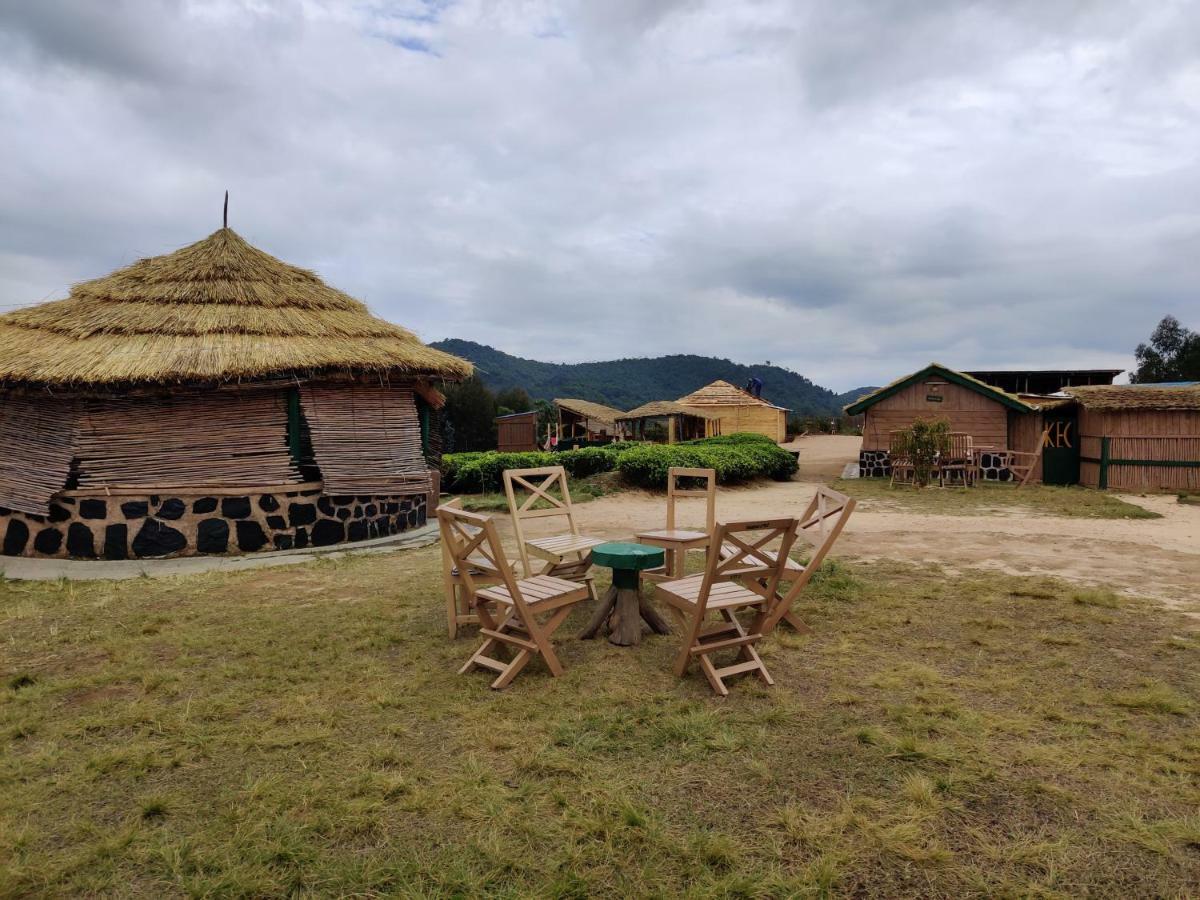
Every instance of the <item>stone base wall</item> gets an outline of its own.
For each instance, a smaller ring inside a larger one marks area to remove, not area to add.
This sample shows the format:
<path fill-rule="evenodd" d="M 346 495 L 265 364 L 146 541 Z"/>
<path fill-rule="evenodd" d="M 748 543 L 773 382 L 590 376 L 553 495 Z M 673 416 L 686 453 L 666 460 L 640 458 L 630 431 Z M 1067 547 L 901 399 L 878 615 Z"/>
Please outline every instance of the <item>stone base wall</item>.
<path fill-rule="evenodd" d="M 237 496 L 167 495 L 144 497 L 59 497 L 52 501 L 48 517 L 0 508 L 0 553 L 9 556 L 119 560 L 137 558 L 246 553 L 330 545 L 392 535 L 426 524 L 428 498 L 426 494 L 387 496 L 326 496 L 318 488 Z"/>
<path fill-rule="evenodd" d="M 861 478 L 880 477 L 891 477 L 891 468 L 888 450 L 860 450 L 859 467 L 859 474 Z"/>
<path fill-rule="evenodd" d="M 1012 472 L 1004 465 L 1004 457 L 994 453 L 982 452 L 980 456 L 980 476 L 982 480 L 1003 482 L 1013 480 Z"/>
<path fill-rule="evenodd" d="M 891 468 L 888 450 L 860 450 L 859 467 L 860 477 L 891 477 Z M 982 480 L 1003 482 L 1012 480 L 1012 473 L 1003 463 L 1004 457 L 1000 454 L 984 452 L 980 454 L 980 476 Z"/>

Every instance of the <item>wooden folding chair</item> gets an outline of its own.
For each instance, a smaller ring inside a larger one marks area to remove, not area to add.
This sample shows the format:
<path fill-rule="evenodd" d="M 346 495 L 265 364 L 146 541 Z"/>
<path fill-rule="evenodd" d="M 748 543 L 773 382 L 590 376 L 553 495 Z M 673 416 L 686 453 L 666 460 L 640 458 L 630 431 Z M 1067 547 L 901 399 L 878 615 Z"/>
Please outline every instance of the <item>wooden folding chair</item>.
<path fill-rule="evenodd" d="M 894 431 L 889 433 L 889 463 L 891 471 L 890 485 L 903 484 L 916 485 L 915 466 L 909 441 L 907 436 L 904 432 Z"/>
<path fill-rule="evenodd" d="M 978 468 L 972 435 L 953 431 L 950 435 L 949 451 L 939 458 L 937 464 L 937 473 L 940 487 L 957 476 L 964 486 L 972 486 L 977 478 Z"/>
<path fill-rule="evenodd" d="M 597 600 L 592 572 L 591 548 L 606 542 L 606 539 L 581 535 L 574 518 L 566 473 L 562 465 L 527 469 L 503 471 L 503 482 L 525 575 L 535 575 L 530 560 L 531 553 L 546 562 L 539 574 L 548 575 L 584 583 L 593 600 Z M 523 525 L 526 520 L 544 517 L 562 517 L 567 519 L 568 531 L 547 537 L 525 539 Z M 528 493 L 519 504 L 517 490 Z M 552 492 L 556 487 L 561 496 L 556 497 Z"/>
<path fill-rule="evenodd" d="M 762 609 L 761 617 L 752 622 L 750 628 L 767 635 L 784 619 L 801 633 L 811 633 L 812 629 L 793 612 L 792 608 L 820 567 L 843 530 L 855 507 L 856 501 L 852 498 L 822 486 L 811 502 L 800 522 L 800 530 L 809 537 L 814 550 L 807 563 L 802 565 L 789 560 L 781 577 L 782 581 L 791 582 L 787 592 L 776 596 L 771 603 Z M 764 589 L 760 580 L 750 587 Z"/>
<path fill-rule="evenodd" d="M 451 556 L 445 524 L 439 519 L 439 525 L 442 541 L 443 584 L 444 588 L 448 635 L 452 639 L 457 638 L 459 626 L 480 623 L 475 610 L 475 602 Z M 500 579 L 494 576 L 490 576 L 476 568 L 472 572 L 477 586 L 488 586 L 501 583 Z M 441 504 L 439 508 L 461 509 L 461 498 L 452 498 Z M 518 561 L 509 561 L 514 565 Z"/>
<path fill-rule="evenodd" d="M 518 580 L 506 558 L 494 521 L 489 517 L 443 506 L 436 511 L 452 560 L 474 602 L 484 642 L 460 669 L 460 675 L 480 666 L 499 673 L 491 685 L 494 690 L 506 687 L 534 656 L 541 655 L 554 678 L 565 671 L 551 644 L 551 637 L 576 604 L 588 596 L 587 586 L 548 575 L 540 575 Z M 494 580 L 494 586 L 480 587 L 475 572 Z M 514 653 L 509 661 L 491 654 L 496 651 Z"/>
<path fill-rule="evenodd" d="M 789 557 L 785 558 L 781 581 L 791 584 L 787 595 L 777 594 L 769 599 L 773 618 L 767 631 L 773 629 L 779 620 L 784 620 L 800 633 L 812 633 L 812 629 L 790 608 L 819 567 L 844 528 L 856 505 L 856 499 L 820 484 L 799 521 L 798 532 L 813 546 L 813 554 L 807 564 L 802 564 Z M 756 552 L 754 561 L 767 569 L 777 562 L 775 551 L 765 548 Z M 761 594 L 766 590 L 766 579 L 742 575 L 739 579 L 751 590 Z M 734 545 L 724 545 L 720 550 L 723 561 L 739 551 Z M 785 604 L 785 597 L 790 597 Z"/>
<path fill-rule="evenodd" d="M 1048 440 L 1049 428 L 1045 428 L 1042 433 L 1038 443 L 1038 448 L 1035 452 L 1010 450 L 997 451 L 997 455 L 1003 456 L 1005 466 L 1013 475 L 1013 481 L 1017 489 L 1021 488 L 1030 482 L 1033 473 L 1042 457 L 1044 448 Z"/>
<path fill-rule="evenodd" d="M 636 540 L 640 543 L 663 548 L 667 551 L 664 568 L 644 571 L 641 578 L 655 582 L 667 581 L 680 578 L 686 574 L 685 567 L 686 555 L 689 550 L 707 548 L 715 525 L 716 474 L 714 469 L 700 468 L 670 467 L 668 473 L 666 529 L 636 534 Z M 706 502 L 705 531 L 676 528 L 676 505 L 678 498 L 703 497 Z M 678 483 L 683 479 L 704 480 L 704 488 L 681 488 Z"/>
<path fill-rule="evenodd" d="M 656 585 L 656 596 L 664 599 L 680 620 L 684 639 L 674 665 L 674 673 L 683 678 L 694 656 L 714 691 L 721 696 L 729 695 L 723 679 L 753 671 L 766 685 L 774 683 L 755 647 L 764 635 L 760 628 L 747 629 L 737 617 L 738 610 L 754 609 L 754 622 L 766 621 L 765 613 L 774 597 L 797 530 L 798 522 L 793 518 L 716 524 L 704 573 Z M 726 650 L 737 650 L 737 658 L 732 664 L 718 668 L 711 656 Z M 765 582 L 761 592 L 749 589 L 737 579 L 748 577 Z M 717 612 L 723 621 L 706 626 L 705 620 L 709 612 Z M 776 542 L 769 565 L 761 552 Z M 720 548 L 727 545 L 734 550 L 725 560 L 721 558 Z"/>

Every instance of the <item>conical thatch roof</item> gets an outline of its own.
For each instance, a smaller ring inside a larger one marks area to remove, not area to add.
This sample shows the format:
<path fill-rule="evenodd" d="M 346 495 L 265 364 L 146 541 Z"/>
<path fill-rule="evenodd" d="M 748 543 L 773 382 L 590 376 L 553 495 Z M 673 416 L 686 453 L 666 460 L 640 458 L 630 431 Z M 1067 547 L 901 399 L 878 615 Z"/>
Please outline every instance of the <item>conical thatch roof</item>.
<path fill-rule="evenodd" d="M 203 240 L 167 255 L 143 259 L 105 277 L 75 285 L 68 298 L 0 315 L 0 381 L 59 385 L 85 385 L 255 379 L 275 375 L 337 371 L 408 374 L 459 379 L 472 372 L 470 363 L 422 344 L 411 332 L 371 315 L 364 304 L 326 284 L 310 271 L 291 266 L 250 245 L 233 231 L 224 227 Z"/>
<path fill-rule="evenodd" d="M 771 403 L 761 397 L 757 397 L 745 390 L 725 380 L 717 380 L 681 398 L 677 401 L 688 406 L 750 406 L 759 405 L 776 409 L 787 409 Z"/>
<path fill-rule="evenodd" d="M 720 415 L 697 408 L 685 406 L 677 401 L 651 401 L 619 416 L 618 421 L 681 415 L 710 420 L 718 420 Z"/>

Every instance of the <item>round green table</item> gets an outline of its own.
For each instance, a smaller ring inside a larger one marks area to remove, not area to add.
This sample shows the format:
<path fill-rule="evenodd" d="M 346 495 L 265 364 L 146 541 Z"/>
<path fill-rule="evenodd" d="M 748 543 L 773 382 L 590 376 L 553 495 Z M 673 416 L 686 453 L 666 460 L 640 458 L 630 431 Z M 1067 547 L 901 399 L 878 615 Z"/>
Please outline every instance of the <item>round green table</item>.
<path fill-rule="evenodd" d="M 668 626 L 640 591 L 640 571 L 664 566 L 664 550 L 658 547 L 626 542 L 610 542 L 592 548 L 592 563 L 613 569 L 612 586 L 601 600 L 598 610 L 580 636 L 583 640 L 594 638 L 604 627 L 607 631 L 610 642 L 622 646 L 631 646 L 640 642 L 644 622 L 652 630 L 663 635 L 671 632 Z"/>

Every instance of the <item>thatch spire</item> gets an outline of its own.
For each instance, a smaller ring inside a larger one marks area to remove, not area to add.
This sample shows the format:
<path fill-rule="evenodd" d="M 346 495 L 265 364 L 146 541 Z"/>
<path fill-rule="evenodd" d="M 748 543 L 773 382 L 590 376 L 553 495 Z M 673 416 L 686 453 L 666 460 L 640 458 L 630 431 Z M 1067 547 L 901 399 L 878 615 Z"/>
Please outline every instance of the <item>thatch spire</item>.
<path fill-rule="evenodd" d="M 204 239 L 167 255 L 143 259 L 107 276 L 75 285 L 68 298 L 0 315 L 0 381 L 66 385 L 150 383 L 247 379 L 294 373 L 341 371 L 418 374 L 456 379 L 468 376 L 473 368 L 464 360 L 423 345 L 411 332 L 371 315 L 364 304 L 322 282 L 314 273 L 287 264 L 254 247 L 226 226 Z"/>

